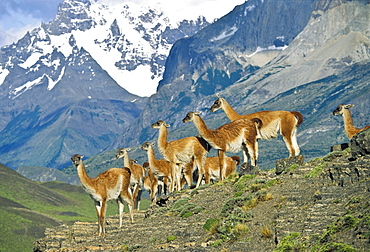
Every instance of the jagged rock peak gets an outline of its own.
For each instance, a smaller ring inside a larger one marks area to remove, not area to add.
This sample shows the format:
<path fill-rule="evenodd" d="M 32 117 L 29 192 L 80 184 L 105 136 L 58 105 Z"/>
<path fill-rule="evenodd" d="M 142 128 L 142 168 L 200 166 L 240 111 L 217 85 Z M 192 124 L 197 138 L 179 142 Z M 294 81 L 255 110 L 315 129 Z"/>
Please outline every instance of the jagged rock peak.
<path fill-rule="evenodd" d="M 58 10 L 56 17 L 53 21 L 46 25 L 49 33 L 54 35 L 58 35 L 71 32 L 71 31 L 76 29 L 84 31 L 90 28 L 96 24 L 95 20 L 91 19 L 87 11 L 88 11 L 91 5 L 91 0 L 65 0 L 59 5 Z"/>

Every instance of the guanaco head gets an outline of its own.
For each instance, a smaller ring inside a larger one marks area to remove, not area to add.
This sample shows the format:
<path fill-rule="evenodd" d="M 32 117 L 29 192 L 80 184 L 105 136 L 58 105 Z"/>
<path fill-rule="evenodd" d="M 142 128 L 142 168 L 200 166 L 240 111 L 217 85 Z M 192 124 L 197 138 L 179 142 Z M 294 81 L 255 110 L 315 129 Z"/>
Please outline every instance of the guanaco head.
<path fill-rule="evenodd" d="M 232 158 L 236 165 L 236 166 L 240 164 L 240 157 L 238 156 L 233 156 L 230 158 Z"/>
<path fill-rule="evenodd" d="M 337 116 L 335 115 L 339 115 L 343 114 L 344 109 L 348 109 L 352 107 L 354 107 L 354 105 L 348 104 L 343 104 L 339 105 L 333 112 L 332 111 L 333 115 Z"/>
<path fill-rule="evenodd" d="M 146 151 L 152 146 L 154 146 L 154 143 L 146 142 L 144 142 L 141 147 L 141 149 Z"/>
<path fill-rule="evenodd" d="M 118 150 L 116 154 L 116 159 L 123 158 L 126 152 L 130 151 L 130 148 L 122 148 L 118 149 Z"/>
<path fill-rule="evenodd" d="M 200 115 L 201 112 L 195 112 L 191 111 L 193 112 L 188 112 L 186 116 L 184 116 L 186 117 L 182 119 L 183 123 L 185 123 L 193 121 L 195 116 L 198 115 Z"/>
<path fill-rule="evenodd" d="M 149 162 L 144 162 L 143 165 L 142 165 L 144 169 L 148 169 L 149 167 Z"/>
<path fill-rule="evenodd" d="M 137 160 L 135 159 L 130 159 L 130 164 L 132 165 L 137 164 Z"/>
<path fill-rule="evenodd" d="M 262 120 L 258 118 L 254 118 L 250 119 L 250 120 L 255 123 L 258 129 L 262 129 L 261 128 L 263 124 Z"/>
<path fill-rule="evenodd" d="M 77 154 L 73 155 L 71 158 L 72 162 L 76 167 L 83 162 L 82 161 L 82 160 L 84 156 Z"/>
<path fill-rule="evenodd" d="M 152 124 L 151 127 L 154 129 L 158 129 L 162 126 L 166 127 L 167 128 L 171 126 L 165 122 L 166 121 L 160 120 L 158 121 L 157 122 Z"/>
<path fill-rule="evenodd" d="M 222 99 L 221 96 L 217 93 L 216 95 L 218 98 L 213 104 L 210 109 L 211 112 L 214 112 L 222 108 L 223 97 Z"/>

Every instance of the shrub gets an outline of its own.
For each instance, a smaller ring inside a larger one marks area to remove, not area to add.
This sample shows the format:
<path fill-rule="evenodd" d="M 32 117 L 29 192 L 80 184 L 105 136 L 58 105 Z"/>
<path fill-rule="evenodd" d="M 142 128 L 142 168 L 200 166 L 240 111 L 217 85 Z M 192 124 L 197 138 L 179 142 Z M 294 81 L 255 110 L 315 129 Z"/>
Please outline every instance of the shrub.
<path fill-rule="evenodd" d="M 230 213 L 232 214 L 228 215 L 225 221 L 226 223 L 231 225 L 232 226 L 238 223 L 244 223 L 248 221 L 252 218 L 253 218 L 253 214 L 249 211 L 244 211 L 240 208 L 236 208 Z"/>
<path fill-rule="evenodd" d="M 124 243 L 121 247 L 122 252 L 128 252 L 128 246 L 125 244 Z"/>
<path fill-rule="evenodd" d="M 329 252 L 333 251 L 338 252 L 355 252 L 358 251 L 351 246 L 346 244 L 340 243 L 329 243 L 320 248 L 318 252 Z"/>
<path fill-rule="evenodd" d="M 219 225 L 220 221 L 217 219 L 211 218 L 210 220 L 209 218 L 203 226 L 203 230 L 204 229 L 208 231 L 212 231 L 210 230 L 214 228 L 214 227 Z"/>
<path fill-rule="evenodd" d="M 273 179 L 267 182 L 264 186 L 264 188 L 268 188 L 281 182 L 280 179 L 276 178 L 277 179 Z"/>
<path fill-rule="evenodd" d="M 222 239 L 218 239 L 220 240 L 216 240 L 213 244 L 213 246 L 217 248 L 218 247 L 222 245 L 223 241 Z"/>
<path fill-rule="evenodd" d="M 156 242 L 158 238 L 156 237 L 151 237 L 150 240 L 151 243 L 155 243 Z"/>
<path fill-rule="evenodd" d="M 187 212 L 181 215 L 182 218 L 186 218 L 191 216 L 195 213 L 191 212 Z"/>
<path fill-rule="evenodd" d="M 166 240 L 168 241 L 166 242 L 170 242 L 175 240 L 176 239 L 178 238 L 175 236 L 167 236 Z"/>
<path fill-rule="evenodd" d="M 247 225 L 239 223 L 240 224 L 235 225 L 234 229 L 233 230 L 233 234 L 238 238 L 246 235 L 249 231 L 249 229 Z"/>
<path fill-rule="evenodd" d="M 196 214 L 203 210 L 203 208 L 193 203 L 187 203 L 186 205 L 185 203 L 181 209 L 179 209 L 180 211 L 179 215 L 184 218 L 187 217 L 192 216 L 190 215 Z"/>
<path fill-rule="evenodd" d="M 258 201 L 267 201 L 272 199 L 273 197 L 271 193 L 268 193 L 266 189 L 264 189 L 260 190 L 260 191 L 256 193 L 256 198 L 257 196 Z"/>
<path fill-rule="evenodd" d="M 359 221 L 359 219 L 354 217 L 350 215 L 345 215 L 347 216 L 341 217 L 335 222 L 328 226 L 326 231 L 324 232 L 322 237 L 320 241 L 322 243 L 328 242 L 329 238 L 334 234 L 339 232 L 345 229 L 349 229 L 355 227 Z"/>
<path fill-rule="evenodd" d="M 196 214 L 203 210 L 203 208 L 193 203 L 189 202 L 188 202 L 190 198 L 184 197 L 186 198 L 182 198 L 176 201 L 170 211 L 171 212 L 177 212 L 180 216 L 184 218 L 192 216 L 194 214 Z"/>
<path fill-rule="evenodd" d="M 343 219 L 343 227 L 346 228 L 351 228 L 356 226 L 356 225 L 359 221 L 358 219 L 350 215 L 346 215 Z"/>
<path fill-rule="evenodd" d="M 270 228 L 265 226 L 261 231 L 261 236 L 264 238 L 271 238 L 273 237 L 273 233 L 271 229 Z"/>
<path fill-rule="evenodd" d="M 233 185 L 237 195 L 239 196 L 244 193 L 247 187 L 246 182 L 256 177 L 256 175 L 243 175 L 238 179 L 234 185 Z"/>
<path fill-rule="evenodd" d="M 243 195 L 238 197 L 237 197 L 227 200 L 221 209 L 220 214 L 221 217 L 226 217 L 233 211 L 235 207 L 242 207 L 245 203 L 247 201 L 253 198 L 252 197 L 251 195 Z"/>
<path fill-rule="evenodd" d="M 143 246 L 139 245 L 132 245 L 134 246 L 130 246 L 128 249 L 128 252 L 135 251 L 141 248 Z"/>
<path fill-rule="evenodd" d="M 178 211 L 177 212 L 181 211 L 181 209 L 182 209 L 184 205 L 188 203 L 189 199 L 188 197 L 184 197 L 186 198 L 181 198 L 175 202 L 170 211 L 174 212 Z"/>
<path fill-rule="evenodd" d="M 275 250 L 274 251 L 274 252 L 278 252 L 297 251 L 304 251 L 304 244 L 300 241 L 301 237 L 301 233 L 297 233 L 293 232 L 295 233 L 291 233 L 284 237 L 278 245 L 277 245 Z"/>
<path fill-rule="evenodd" d="M 256 184 L 254 183 L 250 185 L 249 188 L 252 192 L 256 192 L 260 190 L 262 187 L 263 186 L 259 183 Z"/>
<path fill-rule="evenodd" d="M 257 203 L 258 205 L 258 201 L 257 198 L 251 197 L 253 198 L 251 198 L 246 201 L 245 202 L 243 206 L 243 210 L 248 210 L 253 208 L 256 207 Z"/>

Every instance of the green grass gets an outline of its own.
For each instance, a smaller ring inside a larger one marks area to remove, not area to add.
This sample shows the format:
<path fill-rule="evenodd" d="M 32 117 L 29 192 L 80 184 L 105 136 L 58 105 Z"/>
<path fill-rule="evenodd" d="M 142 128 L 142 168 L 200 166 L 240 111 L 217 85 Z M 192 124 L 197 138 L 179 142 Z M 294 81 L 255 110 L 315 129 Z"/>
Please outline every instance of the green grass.
<path fill-rule="evenodd" d="M 308 173 L 303 177 L 306 178 L 313 178 L 319 176 L 322 172 L 324 167 L 325 168 L 327 166 L 327 162 L 322 162 L 324 163 L 321 163 L 316 166 Z"/>
<path fill-rule="evenodd" d="M 300 233 L 293 232 L 284 237 L 280 243 L 278 244 L 274 250 L 274 252 L 279 252 L 298 251 L 304 251 L 305 247 L 304 243 L 302 241 L 302 237 Z"/>
<path fill-rule="evenodd" d="M 61 223 L 70 224 L 76 221 L 80 221 L 97 222 L 97 217 L 93 201 L 87 193 L 83 190 L 81 186 L 75 186 L 59 182 L 52 182 L 40 183 L 29 180 L 16 173 L 7 167 L 0 165 L 0 226 L 2 227 L 0 231 L 0 251 L 32 251 L 34 241 L 43 236 L 45 228 L 60 225 Z M 118 214 L 118 207 L 115 201 L 108 202 L 106 216 L 113 216 Z M 150 204 L 150 200 L 144 198 L 141 202 L 141 209 L 146 209 Z M 124 211 L 128 211 L 127 205 Z"/>
<path fill-rule="evenodd" d="M 32 221 L 23 217 L 0 208 L 0 227 L 1 225 L 0 234 L 0 251 L 32 251 L 32 245 L 36 238 L 35 231 L 37 236 L 43 233 L 43 229 L 37 225 Z M 28 230 L 28 232 L 24 231 L 22 235 L 17 235 L 17 232 L 22 232 L 21 228 L 22 230 Z"/>

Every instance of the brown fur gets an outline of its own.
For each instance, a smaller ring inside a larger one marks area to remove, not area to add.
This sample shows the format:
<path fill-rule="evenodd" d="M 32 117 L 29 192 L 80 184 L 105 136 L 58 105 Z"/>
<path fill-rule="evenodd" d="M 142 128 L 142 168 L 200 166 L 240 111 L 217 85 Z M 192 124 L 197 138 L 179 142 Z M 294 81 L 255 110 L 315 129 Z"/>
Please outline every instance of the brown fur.
<path fill-rule="evenodd" d="M 163 180 L 164 186 L 170 190 L 171 192 L 172 184 L 172 179 L 171 164 L 167 161 L 163 159 L 156 159 L 154 152 L 153 146 L 154 144 L 147 142 L 146 142 L 142 144 L 141 149 L 147 152 L 149 165 L 150 168 L 157 180 L 159 179 Z"/>
<path fill-rule="evenodd" d="M 152 202 L 152 204 L 156 202 L 157 198 L 158 191 L 158 187 L 160 182 L 155 176 L 151 170 L 148 162 L 145 162 L 143 165 L 144 169 L 146 170 L 146 174 L 144 178 L 144 189 L 148 191 L 150 193 L 150 197 Z"/>
<path fill-rule="evenodd" d="M 296 111 L 288 112 L 290 111 L 260 111 L 255 113 L 243 115 L 238 114 L 224 98 L 217 94 L 218 98 L 210 108 L 211 112 L 215 112 L 219 109 L 223 109 L 230 121 L 234 121 L 240 119 L 246 119 L 259 118 L 262 122 L 262 126 L 260 129 L 261 138 L 267 140 L 271 139 L 276 137 L 279 131 L 283 138 L 287 148 L 289 152 L 290 157 L 298 156 L 300 152 L 300 149 L 297 142 L 296 135 L 297 128 L 303 121 L 303 116 L 300 112 Z"/>
<path fill-rule="evenodd" d="M 209 173 L 212 180 L 217 180 L 221 177 L 219 177 L 220 171 L 219 161 L 218 157 L 208 157 L 205 162 L 205 170 Z M 226 157 L 225 162 L 225 166 L 224 173 L 223 177 L 227 178 L 229 175 L 235 173 L 236 171 L 237 166 L 240 162 L 240 158 L 237 156 L 234 156 L 230 157 Z"/>
<path fill-rule="evenodd" d="M 205 161 L 205 163 L 204 170 L 205 168 L 205 173 L 209 174 L 209 178 L 213 180 L 218 180 L 219 178 L 220 173 L 219 158 L 217 157 L 207 157 Z M 239 165 L 240 161 L 240 157 L 236 156 L 231 156 L 233 157 L 226 157 L 225 162 L 224 177 L 226 178 L 231 174 L 236 172 L 237 165 Z M 193 178 L 194 165 L 193 162 L 191 162 L 185 165 L 184 174 L 187 183 L 191 185 Z M 205 181 L 206 185 L 207 184 L 211 181 Z"/>
<path fill-rule="evenodd" d="M 158 146 L 159 149 L 164 158 L 170 162 L 172 167 L 173 189 L 175 185 L 179 191 L 181 187 L 181 171 L 184 165 L 194 159 L 199 169 L 199 174 L 200 178 L 204 175 L 204 161 L 208 151 L 200 140 L 196 137 L 188 137 L 181 139 L 169 142 L 167 141 L 168 135 L 168 129 L 166 129 L 170 126 L 163 121 L 161 120 L 153 124 L 152 123 L 152 128 L 159 129 Z M 201 179 L 199 179 L 198 178 L 197 187 L 200 185 Z"/>
<path fill-rule="evenodd" d="M 199 134 L 215 149 L 218 151 L 220 170 L 220 180 L 224 180 L 224 177 L 225 151 L 237 152 L 243 146 L 244 162 L 248 160 L 249 155 L 251 159 L 251 165 L 255 166 L 258 158 L 258 144 L 257 140 L 258 132 L 258 128 L 257 130 L 259 120 L 254 121 L 246 119 L 240 119 L 223 125 L 215 130 L 209 129 L 203 120 L 199 115 L 199 112 L 189 112 L 183 120 L 184 123 L 192 121 L 198 130 Z"/>
<path fill-rule="evenodd" d="M 362 131 L 370 128 L 370 126 L 366 126 L 363 128 L 358 128 L 354 126 L 349 108 L 353 107 L 355 105 L 347 104 L 341 104 L 333 111 L 333 115 L 341 115 L 343 116 L 344 124 L 345 131 L 349 139 L 352 139 L 353 136 L 358 133 Z"/>
<path fill-rule="evenodd" d="M 124 204 L 123 201 L 127 201 L 130 212 L 130 222 L 133 223 L 133 200 L 132 195 L 129 189 L 131 172 L 127 167 L 123 169 L 119 168 L 113 168 L 101 173 L 95 178 L 90 178 L 86 172 L 85 166 L 82 160 L 83 156 L 76 154 L 71 158 L 73 164 L 76 166 L 78 175 L 81 183 L 84 189 L 91 197 L 95 203 L 98 220 L 98 232 L 99 236 L 104 237 L 105 233 L 105 220 L 106 202 L 116 198 L 119 206 L 119 226 L 122 227 L 122 220 Z"/>
<path fill-rule="evenodd" d="M 126 167 L 130 169 L 131 173 L 131 177 L 130 186 L 133 193 L 133 194 L 135 209 L 140 210 L 139 207 L 140 209 L 141 192 L 143 187 L 143 182 L 145 174 L 145 170 L 142 166 L 137 164 L 129 159 L 128 151 L 130 151 L 130 148 L 121 148 L 117 151 L 116 155 L 116 159 L 122 158 L 123 159 L 124 167 Z"/>
<path fill-rule="evenodd" d="M 193 174 L 194 172 L 197 168 L 196 163 L 195 165 L 193 158 L 189 163 L 185 164 L 183 168 L 183 176 L 181 182 L 181 188 L 184 188 L 185 184 L 188 184 L 188 186 L 190 189 L 193 185 Z M 206 177 L 207 177 L 208 181 L 206 181 L 206 183 L 208 182 L 209 184 L 209 172 Z M 198 178 L 199 180 L 199 177 Z"/>

